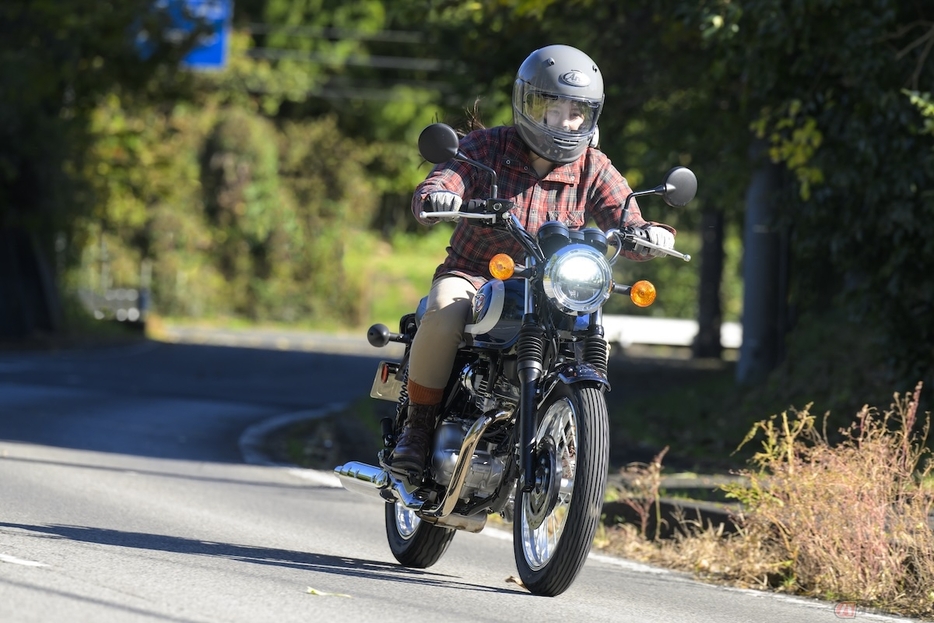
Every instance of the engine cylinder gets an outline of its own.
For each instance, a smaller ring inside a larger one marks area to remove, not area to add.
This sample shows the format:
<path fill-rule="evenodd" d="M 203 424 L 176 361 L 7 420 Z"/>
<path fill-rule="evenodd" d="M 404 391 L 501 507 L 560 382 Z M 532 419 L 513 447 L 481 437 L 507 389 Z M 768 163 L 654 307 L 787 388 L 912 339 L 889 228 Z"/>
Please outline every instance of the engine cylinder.
<path fill-rule="evenodd" d="M 460 451 L 470 424 L 454 421 L 441 422 L 436 430 L 431 463 L 433 478 L 439 485 L 446 486 L 451 482 L 459 456 Z M 493 494 L 501 481 L 505 468 L 505 461 L 492 455 L 488 446 L 477 448 L 473 455 L 463 488 L 460 493 L 460 498 L 468 498 L 478 494 L 483 498 Z"/>

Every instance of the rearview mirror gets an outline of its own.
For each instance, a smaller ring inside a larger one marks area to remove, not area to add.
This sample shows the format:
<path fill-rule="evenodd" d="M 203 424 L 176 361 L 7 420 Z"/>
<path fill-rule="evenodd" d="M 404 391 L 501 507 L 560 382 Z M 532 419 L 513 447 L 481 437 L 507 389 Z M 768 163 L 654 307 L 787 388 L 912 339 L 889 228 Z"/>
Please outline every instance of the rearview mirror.
<path fill-rule="evenodd" d="M 696 195 L 697 185 L 696 177 L 692 171 L 685 167 L 675 167 L 668 172 L 662 184 L 659 188 L 664 201 L 670 206 L 675 207 L 680 207 L 685 205 L 691 201 Z"/>
<path fill-rule="evenodd" d="M 418 139 L 419 152 L 425 160 L 434 164 L 446 162 L 452 159 L 457 155 L 459 144 L 459 139 L 454 129 L 444 123 L 435 123 L 426 127 L 421 133 Z"/>

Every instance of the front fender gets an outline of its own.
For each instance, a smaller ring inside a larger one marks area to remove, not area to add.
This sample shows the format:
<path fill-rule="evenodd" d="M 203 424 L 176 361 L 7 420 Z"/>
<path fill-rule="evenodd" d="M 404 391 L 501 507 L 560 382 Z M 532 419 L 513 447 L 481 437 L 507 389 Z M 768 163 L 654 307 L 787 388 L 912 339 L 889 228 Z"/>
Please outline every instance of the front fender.
<path fill-rule="evenodd" d="M 545 400 L 559 383 L 569 385 L 580 383 L 585 383 L 598 385 L 606 391 L 610 391 L 610 383 L 604 374 L 588 363 L 580 362 L 565 362 L 549 370 L 542 383 L 543 390 L 541 396 L 541 401 Z"/>

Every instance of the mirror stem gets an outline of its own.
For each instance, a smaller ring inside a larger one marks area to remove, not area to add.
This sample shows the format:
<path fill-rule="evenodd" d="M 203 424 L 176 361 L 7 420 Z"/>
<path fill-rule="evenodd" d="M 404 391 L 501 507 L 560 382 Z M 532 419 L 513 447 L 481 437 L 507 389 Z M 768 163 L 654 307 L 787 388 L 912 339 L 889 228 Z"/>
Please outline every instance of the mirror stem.
<path fill-rule="evenodd" d="M 660 187 L 646 191 L 632 192 L 627 196 L 621 216 L 620 221 L 620 228 L 623 227 L 627 219 L 630 202 L 633 198 L 643 196 L 654 194 L 661 194 L 659 189 L 665 187 Z"/>
<path fill-rule="evenodd" d="M 490 198 L 494 199 L 498 199 L 498 194 L 497 175 L 495 170 L 481 163 L 468 158 L 460 152 L 458 152 L 455 157 L 455 158 L 488 172 L 491 177 L 491 194 Z"/>

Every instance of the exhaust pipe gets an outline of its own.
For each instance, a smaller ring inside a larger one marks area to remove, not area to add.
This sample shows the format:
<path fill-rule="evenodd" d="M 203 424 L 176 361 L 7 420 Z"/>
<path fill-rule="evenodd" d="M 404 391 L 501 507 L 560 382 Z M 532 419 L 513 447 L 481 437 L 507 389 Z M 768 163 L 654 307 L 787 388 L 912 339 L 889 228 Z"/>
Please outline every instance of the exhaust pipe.
<path fill-rule="evenodd" d="M 416 497 L 412 492 L 407 491 L 404 484 L 381 468 L 358 462 L 352 461 L 336 468 L 334 472 L 338 477 L 342 486 L 349 491 L 377 497 L 387 502 L 400 502 L 409 510 L 418 511 L 424 506 L 425 501 Z"/>
<path fill-rule="evenodd" d="M 335 468 L 334 473 L 339 479 L 342 486 L 347 490 L 366 495 L 382 498 L 381 491 L 390 485 L 390 481 L 386 472 L 381 468 L 358 462 L 352 461 Z"/>

